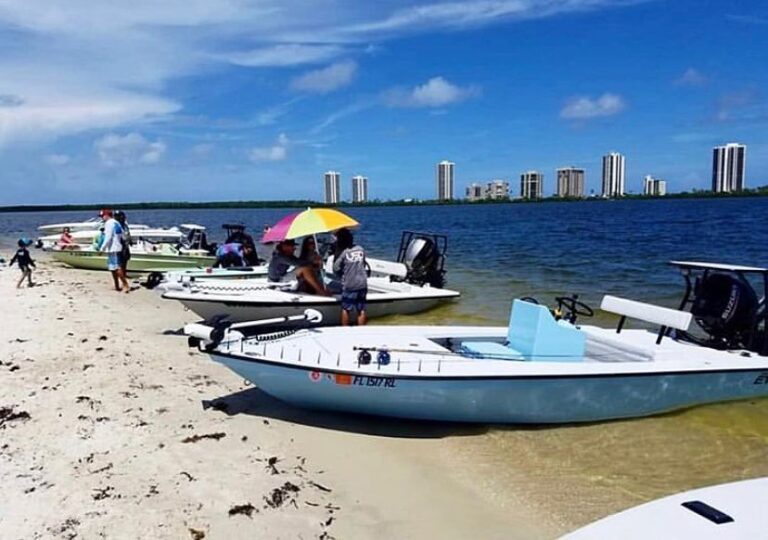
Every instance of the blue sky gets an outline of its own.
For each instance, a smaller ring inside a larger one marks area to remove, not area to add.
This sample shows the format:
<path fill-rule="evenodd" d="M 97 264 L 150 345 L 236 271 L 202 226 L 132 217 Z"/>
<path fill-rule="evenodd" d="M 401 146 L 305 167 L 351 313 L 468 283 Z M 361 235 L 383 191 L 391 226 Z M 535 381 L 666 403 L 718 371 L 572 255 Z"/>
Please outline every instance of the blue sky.
<path fill-rule="evenodd" d="M 748 144 L 747 185 L 768 185 L 768 4 L 754 0 L 488 0 L 447 2 L 323 0 L 135 0 L 131 2 L 100 0 L 7 0 L 0 7 L 0 205 L 113 201 L 322 198 L 322 173 L 329 169 L 341 171 L 343 197 L 351 197 L 350 178 L 357 173 L 369 176 L 371 198 L 435 197 L 434 165 L 443 158 L 456 162 L 456 195 L 472 182 L 507 178 L 517 194 L 520 173 L 533 168 L 545 174 L 545 193 L 554 192 L 554 168 L 571 165 L 587 168 L 587 190 L 600 191 L 600 156 L 612 150 L 627 155 L 627 190 L 638 192 L 647 173 L 667 180 L 670 191 L 709 188 L 712 145 L 735 141 Z"/>

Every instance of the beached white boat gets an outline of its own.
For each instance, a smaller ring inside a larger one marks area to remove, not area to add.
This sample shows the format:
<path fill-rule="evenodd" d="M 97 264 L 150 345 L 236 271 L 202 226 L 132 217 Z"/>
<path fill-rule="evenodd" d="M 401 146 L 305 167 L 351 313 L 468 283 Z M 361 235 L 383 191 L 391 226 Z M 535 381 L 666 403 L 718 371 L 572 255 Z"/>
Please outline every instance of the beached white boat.
<path fill-rule="evenodd" d="M 189 269 L 166 272 L 162 275 L 157 286 L 159 293 L 171 290 L 179 290 L 188 285 L 194 287 L 199 285 L 203 286 L 208 281 L 233 280 L 249 280 L 254 279 L 262 281 L 266 279 L 269 263 L 265 262 L 256 266 L 220 268 Z M 407 274 L 407 267 L 401 263 L 370 258 L 365 259 L 369 265 L 371 277 L 386 277 L 393 276 L 399 278 L 405 278 Z M 332 274 L 332 267 L 333 259 L 329 258 L 325 265 L 326 274 Z"/>
<path fill-rule="evenodd" d="M 185 238 L 185 233 L 177 227 L 167 228 L 153 228 L 143 227 L 135 228 L 131 226 L 131 238 L 133 242 L 144 241 L 154 243 L 159 243 L 180 244 Z M 71 235 L 73 243 L 72 246 L 86 247 L 91 245 L 99 235 L 98 227 L 97 229 L 74 231 Z M 51 235 L 42 236 L 37 239 L 37 246 L 45 250 L 49 250 L 60 245 L 61 234 L 49 234 Z"/>
<path fill-rule="evenodd" d="M 97 231 L 104 221 L 100 218 L 92 218 L 90 219 L 78 222 L 71 222 L 42 225 L 38 227 L 38 230 L 47 234 L 61 234 L 65 229 L 69 229 L 71 232 L 92 230 Z"/>
<path fill-rule="evenodd" d="M 401 235 L 400 245 L 398 249 L 397 260 L 391 261 L 370 257 L 366 257 L 370 277 L 392 277 L 397 280 L 420 284 L 427 283 L 433 286 L 442 287 L 444 283 L 444 273 L 445 253 L 447 249 L 447 238 L 443 235 L 405 231 Z M 267 274 L 269 260 L 265 260 L 262 264 L 256 266 L 223 268 L 189 269 L 169 272 L 156 276 L 150 276 L 151 287 L 157 287 L 161 293 L 168 290 L 178 290 L 179 286 L 213 279 L 217 280 L 226 279 L 263 279 Z M 325 260 L 324 270 L 327 275 L 333 275 L 333 256 L 329 255 Z M 328 249 L 327 244 L 323 249 Z"/>
<path fill-rule="evenodd" d="M 131 246 L 131 256 L 127 269 L 129 273 L 147 273 L 186 268 L 202 268 L 212 265 L 216 260 L 204 250 L 179 248 L 169 244 L 153 244 L 146 242 L 140 242 Z M 107 254 L 98 252 L 91 247 L 61 249 L 60 247 L 55 247 L 49 251 L 53 259 L 75 268 L 93 270 L 107 270 Z"/>
<path fill-rule="evenodd" d="M 186 330 L 193 344 L 271 396 L 299 406 L 413 419 L 490 423 L 558 423 L 587 422 L 651 415 L 707 403 L 768 396 L 768 345 L 765 312 L 745 276 L 760 276 L 768 287 L 768 269 L 700 263 L 675 263 L 683 272 L 688 285 L 681 307 L 691 304 L 691 311 L 676 310 L 606 295 L 601 309 L 621 316 L 617 330 L 575 324 L 577 315 L 589 315 L 591 310 L 574 298 L 558 297 L 558 321 L 547 308 L 528 301 L 515 300 L 509 327 L 420 327 L 290 328 L 276 320 L 230 325 L 189 325 Z M 624 328 L 628 318 L 659 326 L 659 331 Z M 294 320 L 317 320 L 321 315 L 310 309 Z M 697 337 L 687 331 L 694 318 L 705 336 Z M 693 275 L 699 275 L 693 288 Z"/>
<path fill-rule="evenodd" d="M 323 296 L 291 291 L 292 283 L 270 283 L 266 279 L 241 281 L 211 280 L 189 284 L 179 288 L 167 290 L 162 294 L 163 298 L 178 301 L 205 320 L 209 321 L 224 318 L 231 321 L 246 321 L 266 318 L 297 315 L 310 308 L 320 312 L 326 325 L 339 324 L 341 313 L 340 293 L 332 296 Z M 455 291 L 423 285 L 392 281 L 388 278 L 369 277 L 366 315 L 369 319 L 398 314 L 413 314 L 431 309 L 440 304 L 458 298 L 461 294 Z"/>
<path fill-rule="evenodd" d="M 632 540 L 663 539 L 686 540 L 739 540 L 767 538 L 762 512 L 768 505 L 768 478 L 764 477 L 691 490 L 655 500 L 604 518 L 564 536 L 560 540 L 596 540 L 613 539 Z"/>

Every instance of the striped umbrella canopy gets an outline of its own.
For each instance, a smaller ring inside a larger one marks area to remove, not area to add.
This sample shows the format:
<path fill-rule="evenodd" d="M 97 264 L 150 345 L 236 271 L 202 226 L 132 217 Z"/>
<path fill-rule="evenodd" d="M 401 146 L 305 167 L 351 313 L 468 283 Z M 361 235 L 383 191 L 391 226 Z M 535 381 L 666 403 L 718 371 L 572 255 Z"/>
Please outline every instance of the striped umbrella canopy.
<path fill-rule="evenodd" d="M 342 228 L 350 228 L 360 225 L 356 220 L 337 210 L 326 208 L 313 209 L 309 208 L 304 211 L 286 216 L 276 223 L 262 238 L 262 243 L 270 243 L 338 230 Z"/>

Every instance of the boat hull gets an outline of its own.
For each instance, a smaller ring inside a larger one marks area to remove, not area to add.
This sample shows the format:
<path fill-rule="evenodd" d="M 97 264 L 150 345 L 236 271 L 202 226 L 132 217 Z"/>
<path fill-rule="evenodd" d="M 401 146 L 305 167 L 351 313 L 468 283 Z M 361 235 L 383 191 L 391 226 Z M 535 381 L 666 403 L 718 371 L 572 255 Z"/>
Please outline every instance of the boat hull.
<path fill-rule="evenodd" d="M 319 311 L 323 316 L 322 325 L 331 326 L 341 324 L 341 306 L 339 300 L 322 298 L 316 303 L 298 302 L 253 302 L 219 301 L 210 299 L 176 298 L 186 307 L 207 321 L 225 316 L 231 322 L 251 321 L 276 317 L 303 315 L 306 309 L 310 308 Z M 432 296 L 417 298 L 408 298 L 377 300 L 369 297 L 366 312 L 368 318 L 378 318 L 391 315 L 404 315 L 413 314 L 429 310 L 458 296 Z"/>
<path fill-rule="evenodd" d="M 300 407 L 421 420 L 479 423 L 543 424 L 582 423 L 653 415 L 703 404 L 768 396 L 768 375 L 764 369 L 666 373 L 484 377 L 421 377 L 392 375 L 392 369 L 377 373 L 375 363 L 367 374 L 331 370 L 312 366 L 312 359 L 306 359 L 307 365 L 298 366 L 258 359 L 246 359 L 217 352 L 211 357 L 277 399 Z"/>
<path fill-rule="evenodd" d="M 165 270 L 205 267 L 211 265 L 215 262 L 215 258 L 198 256 L 152 254 L 154 255 L 138 254 L 133 254 L 128 264 L 127 271 L 133 273 L 142 273 Z M 74 268 L 93 270 L 107 270 L 107 258 L 106 254 L 89 251 L 67 250 L 52 251 L 52 257 L 56 260 Z"/>

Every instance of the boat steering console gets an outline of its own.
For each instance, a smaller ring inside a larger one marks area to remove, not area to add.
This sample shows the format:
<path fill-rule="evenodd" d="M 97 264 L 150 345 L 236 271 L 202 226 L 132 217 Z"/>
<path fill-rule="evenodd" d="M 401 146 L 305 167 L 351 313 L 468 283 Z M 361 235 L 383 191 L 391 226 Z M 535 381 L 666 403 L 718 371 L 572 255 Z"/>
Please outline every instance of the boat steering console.
<path fill-rule="evenodd" d="M 577 293 L 570 296 L 560 296 L 555 298 L 557 306 L 553 313 L 557 320 L 562 319 L 574 325 L 578 316 L 589 317 L 595 316 L 593 309 L 583 302 L 579 301 Z"/>
<path fill-rule="evenodd" d="M 575 325 L 578 316 L 589 317 L 595 316 L 592 308 L 585 303 L 578 300 L 578 294 L 573 294 L 570 296 L 559 296 L 554 299 L 557 304 L 556 308 L 550 310 L 556 320 L 564 320 Z M 537 299 L 533 297 L 521 297 L 520 300 L 538 305 L 540 304 Z"/>

